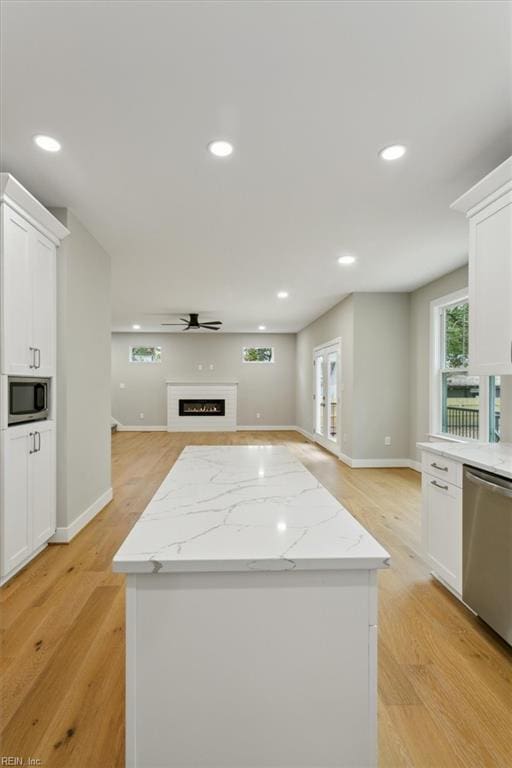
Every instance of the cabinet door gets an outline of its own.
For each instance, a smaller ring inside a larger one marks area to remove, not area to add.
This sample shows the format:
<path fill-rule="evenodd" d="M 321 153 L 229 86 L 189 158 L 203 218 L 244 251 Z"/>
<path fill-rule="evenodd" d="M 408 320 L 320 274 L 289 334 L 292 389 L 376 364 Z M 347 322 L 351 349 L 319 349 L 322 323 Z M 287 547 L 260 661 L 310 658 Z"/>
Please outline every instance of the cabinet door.
<path fill-rule="evenodd" d="M 56 512 L 55 463 L 55 435 L 53 422 L 47 421 L 33 424 L 36 451 L 30 457 L 30 505 L 32 521 L 32 549 L 34 550 L 47 541 L 55 531 Z"/>
<path fill-rule="evenodd" d="M 469 303 L 470 310 L 469 333 L 469 368 L 471 373 L 482 375 L 512 374 L 512 193 L 507 193 L 470 218 Z"/>
<path fill-rule="evenodd" d="M 33 440 L 29 435 L 31 429 L 24 426 L 5 429 L 0 432 L 2 455 L 1 496 L 1 549 L 1 573 L 3 577 L 30 556 L 31 548 L 31 541 L 29 475 L 30 462 L 33 456 L 29 454 Z"/>
<path fill-rule="evenodd" d="M 56 248 L 53 243 L 34 229 L 31 238 L 31 270 L 33 281 L 32 319 L 32 346 L 36 349 L 35 354 L 36 369 L 37 375 L 49 377 L 55 374 L 55 344 L 56 322 Z"/>
<path fill-rule="evenodd" d="M 33 355 L 30 348 L 32 344 L 32 287 L 31 258 L 32 226 L 6 205 L 2 203 L 2 254 L 0 259 L 1 269 L 1 321 L 3 342 L 1 346 L 1 372 L 5 374 L 19 374 L 26 375 L 33 374 Z"/>
<path fill-rule="evenodd" d="M 462 490 L 437 478 L 424 473 L 422 477 L 423 509 L 423 530 L 424 548 L 427 554 L 433 572 L 440 577 L 459 594 L 461 593 L 462 561 Z"/>

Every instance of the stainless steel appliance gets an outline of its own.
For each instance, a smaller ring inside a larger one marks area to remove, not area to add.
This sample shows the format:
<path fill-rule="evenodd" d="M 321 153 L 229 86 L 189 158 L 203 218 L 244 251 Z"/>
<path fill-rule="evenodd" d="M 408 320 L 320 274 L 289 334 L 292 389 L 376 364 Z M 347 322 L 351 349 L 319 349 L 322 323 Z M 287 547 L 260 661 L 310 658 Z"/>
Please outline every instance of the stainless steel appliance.
<path fill-rule="evenodd" d="M 465 466 L 463 484 L 463 580 L 462 595 L 464 602 L 512 646 L 512 481 L 491 473 Z"/>
<path fill-rule="evenodd" d="M 26 422 L 44 420 L 48 418 L 48 410 L 50 379 L 33 377 L 8 377 L 8 426 Z"/>

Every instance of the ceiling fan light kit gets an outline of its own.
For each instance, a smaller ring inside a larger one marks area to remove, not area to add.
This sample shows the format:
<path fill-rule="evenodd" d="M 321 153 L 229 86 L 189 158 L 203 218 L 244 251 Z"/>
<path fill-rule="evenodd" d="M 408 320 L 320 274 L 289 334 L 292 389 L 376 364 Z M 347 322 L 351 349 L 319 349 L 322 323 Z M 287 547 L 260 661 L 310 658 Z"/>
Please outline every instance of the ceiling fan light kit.
<path fill-rule="evenodd" d="M 182 322 L 178 323 L 162 323 L 162 326 L 173 326 L 182 327 L 182 330 L 185 331 L 204 328 L 204 329 L 218 331 L 223 322 L 215 320 L 213 321 L 209 321 L 202 323 L 199 322 L 199 313 L 189 313 L 189 319 L 179 317 Z"/>

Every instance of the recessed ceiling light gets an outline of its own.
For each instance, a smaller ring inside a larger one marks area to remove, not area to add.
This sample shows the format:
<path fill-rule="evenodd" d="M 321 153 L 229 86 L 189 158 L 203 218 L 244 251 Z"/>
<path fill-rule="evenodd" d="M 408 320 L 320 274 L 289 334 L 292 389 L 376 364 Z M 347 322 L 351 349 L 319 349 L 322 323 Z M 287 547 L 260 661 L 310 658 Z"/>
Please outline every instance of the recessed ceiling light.
<path fill-rule="evenodd" d="M 262 331 L 266 330 L 266 326 L 264 325 L 259 325 L 258 328 L 258 330 Z"/>
<path fill-rule="evenodd" d="M 225 140 L 214 140 L 208 144 L 208 148 L 209 152 L 215 156 L 220 157 L 226 157 L 232 154 L 234 149 L 232 144 Z"/>
<path fill-rule="evenodd" d="M 352 264 L 356 261 L 356 257 L 352 255 L 348 254 L 344 255 L 343 255 L 338 258 L 338 263 L 342 265 L 348 265 Z"/>
<path fill-rule="evenodd" d="M 391 145 L 382 149 L 379 153 L 380 157 L 385 160 L 390 161 L 398 159 L 402 157 L 406 152 L 406 147 L 402 145 L 396 144 L 398 145 Z"/>
<path fill-rule="evenodd" d="M 132 327 L 133 330 L 139 330 L 141 329 L 141 325 L 139 324 L 133 324 Z"/>
<path fill-rule="evenodd" d="M 276 294 L 279 299 L 283 299 L 288 298 L 289 294 L 287 291 L 280 291 Z"/>
<path fill-rule="evenodd" d="M 49 136 L 45 135 L 34 135 L 34 141 L 37 146 L 42 149 L 49 152 L 58 152 L 61 148 L 61 144 L 55 139 Z"/>

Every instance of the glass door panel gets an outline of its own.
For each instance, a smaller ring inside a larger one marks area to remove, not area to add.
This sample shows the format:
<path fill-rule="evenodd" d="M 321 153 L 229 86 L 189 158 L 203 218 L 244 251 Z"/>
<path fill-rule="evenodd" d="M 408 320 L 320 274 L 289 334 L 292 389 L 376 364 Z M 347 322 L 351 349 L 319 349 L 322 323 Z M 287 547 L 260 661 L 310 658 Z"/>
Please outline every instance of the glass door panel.
<path fill-rule="evenodd" d="M 315 370 L 315 432 L 320 435 L 325 435 L 324 423 L 325 401 L 324 356 L 320 354 L 315 356 L 314 360 Z"/>
<path fill-rule="evenodd" d="M 337 442 L 337 423 L 338 401 L 337 390 L 338 392 L 338 377 L 337 373 L 338 363 L 338 355 L 337 351 L 331 351 L 327 357 L 327 374 L 328 378 L 327 393 L 327 436 L 330 441 Z"/>

